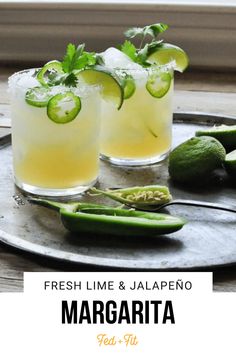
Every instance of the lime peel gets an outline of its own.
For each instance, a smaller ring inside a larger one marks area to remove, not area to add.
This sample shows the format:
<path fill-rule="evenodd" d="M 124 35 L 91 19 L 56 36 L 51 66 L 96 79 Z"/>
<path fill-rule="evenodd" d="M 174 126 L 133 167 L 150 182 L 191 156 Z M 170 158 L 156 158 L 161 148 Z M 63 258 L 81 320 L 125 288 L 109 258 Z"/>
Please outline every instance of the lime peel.
<path fill-rule="evenodd" d="M 178 146 L 170 153 L 169 162 L 169 173 L 172 179 L 178 182 L 183 183 L 191 183 L 202 184 L 208 180 L 214 170 L 222 165 L 225 159 L 226 154 L 223 145 L 219 141 L 212 137 L 204 136 L 200 137 L 194 137 L 186 141 Z"/>
<path fill-rule="evenodd" d="M 120 83 L 113 73 L 113 72 L 104 67 L 100 66 L 94 66 L 96 67 L 86 69 L 78 72 L 76 74 L 77 79 L 91 85 L 101 85 L 101 94 L 104 99 L 109 101 L 113 101 L 119 111 L 123 103 L 124 97 L 124 91 Z"/>
<path fill-rule="evenodd" d="M 225 148 L 230 151 L 236 149 L 236 125 L 226 125 L 222 124 L 224 125 L 214 126 L 213 127 L 203 130 L 199 130 L 194 134 L 197 136 L 211 136 L 215 138 L 220 141 Z"/>
<path fill-rule="evenodd" d="M 173 68 L 177 71 L 182 72 L 188 67 L 189 63 L 189 59 L 185 51 L 179 47 L 168 43 L 163 43 L 158 47 L 157 47 L 155 51 L 151 53 L 148 57 L 148 61 L 153 64 L 161 65 L 165 65 L 172 62 L 173 61 L 175 61 L 175 68 Z"/>

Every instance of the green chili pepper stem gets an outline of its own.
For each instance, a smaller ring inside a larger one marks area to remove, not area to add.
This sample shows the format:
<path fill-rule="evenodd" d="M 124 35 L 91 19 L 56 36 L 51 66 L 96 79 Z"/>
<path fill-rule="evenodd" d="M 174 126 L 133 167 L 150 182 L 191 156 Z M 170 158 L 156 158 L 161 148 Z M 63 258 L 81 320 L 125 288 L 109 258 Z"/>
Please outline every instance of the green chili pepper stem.
<path fill-rule="evenodd" d="M 68 203 L 56 202 L 54 201 L 30 197 L 29 199 L 28 197 L 28 201 L 32 203 L 41 205 L 51 209 L 59 211 L 61 209 L 65 209 L 69 211 L 74 212 L 78 209 L 80 203 L 76 202 Z"/>
<path fill-rule="evenodd" d="M 100 207 L 100 208 L 104 207 L 105 208 L 107 206 L 102 206 L 95 204 L 90 203 L 72 202 L 65 203 L 52 201 L 50 200 L 35 198 L 31 197 L 27 199 L 29 200 L 28 201 L 35 204 L 41 205 L 54 210 L 59 211 L 62 209 L 64 209 L 68 211 L 69 212 L 73 213 L 79 210 L 81 210 L 85 208 L 96 208 Z"/>

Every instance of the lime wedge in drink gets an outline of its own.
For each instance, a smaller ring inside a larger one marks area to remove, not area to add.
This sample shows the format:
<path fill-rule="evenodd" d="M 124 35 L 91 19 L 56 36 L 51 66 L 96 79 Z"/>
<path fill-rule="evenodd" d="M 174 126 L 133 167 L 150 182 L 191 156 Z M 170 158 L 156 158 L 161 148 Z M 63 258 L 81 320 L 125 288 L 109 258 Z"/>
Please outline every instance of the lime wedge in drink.
<path fill-rule="evenodd" d="M 57 61 L 58 60 L 53 60 L 44 65 L 37 75 L 37 80 L 39 81 L 41 85 L 46 86 L 51 85 L 49 84 L 54 84 L 53 79 L 54 81 L 57 76 L 58 78 L 58 74 L 62 74 L 64 73 L 62 67 L 61 62 Z"/>
<path fill-rule="evenodd" d="M 151 95 L 156 98 L 161 98 L 167 93 L 169 89 L 171 84 L 172 76 L 170 73 L 166 72 L 162 72 L 158 73 L 155 73 L 150 75 L 146 84 L 146 88 Z"/>
<path fill-rule="evenodd" d="M 67 92 L 63 94 L 58 94 L 52 97 L 49 101 L 47 107 L 47 114 L 50 119 L 54 122 L 56 123 L 63 124 L 70 122 L 75 119 L 79 112 L 81 108 L 81 101 L 79 97 L 75 95 L 71 92 Z"/>
<path fill-rule="evenodd" d="M 228 151 L 236 149 L 236 125 L 222 125 L 218 126 L 215 126 L 211 128 L 204 130 L 200 130 L 195 133 L 196 136 L 211 136 L 215 138 L 221 142 L 222 144 Z"/>
<path fill-rule="evenodd" d="M 226 169 L 228 173 L 234 175 L 232 176 L 236 176 L 236 150 L 233 151 L 227 154 L 225 160 L 224 164 Z"/>
<path fill-rule="evenodd" d="M 117 108 L 120 109 L 123 103 L 124 97 L 124 91 L 120 83 L 111 70 L 108 69 L 101 66 L 94 66 L 96 67 L 86 69 L 75 73 L 76 76 L 79 82 L 81 81 L 87 84 L 92 85 L 101 85 L 101 94 L 104 99 L 108 101 L 112 101 Z"/>
<path fill-rule="evenodd" d="M 48 88 L 44 87 L 40 86 L 42 87 L 35 87 L 30 89 L 26 92 L 25 99 L 28 104 L 37 107 L 43 107 L 47 106 L 49 99 L 51 98 L 50 91 Z"/>
<path fill-rule="evenodd" d="M 167 43 L 162 43 L 154 52 L 149 55 L 148 60 L 149 62 L 154 63 L 158 65 L 164 65 L 170 63 L 171 61 L 175 61 L 176 65 L 175 70 L 182 72 L 186 69 L 189 63 L 189 59 L 187 55 L 184 50 L 183 50 L 177 46 Z"/>

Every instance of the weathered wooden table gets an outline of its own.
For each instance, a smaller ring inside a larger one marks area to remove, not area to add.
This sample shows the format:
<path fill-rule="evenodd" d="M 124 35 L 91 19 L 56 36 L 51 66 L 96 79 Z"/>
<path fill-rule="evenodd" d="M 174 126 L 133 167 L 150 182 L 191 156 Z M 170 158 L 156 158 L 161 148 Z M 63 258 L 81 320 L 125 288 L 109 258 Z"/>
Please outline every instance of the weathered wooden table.
<path fill-rule="evenodd" d="M 236 115 L 236 75 L 231 73 L 229 75 L 222 73 L 194 72 L 192 73 L 187 73 L 182 77 L 178 75 L 177 80 L 175 100 L 175 111 L 197 111 L 219 113 L 230 115 Z M 23 291 L 23 271 L 29 271 L 96 271 L 96 268 L 67 265 L 20 253 L 0 244 L 0 292 L 13 291 Z M 214 289 L 217 291 L 236 291 L 236 266 L 213 269 L 214 275 Z M 13 72 L 18 70 L 18 68 L 5 68 L 3 66 L 0 70 L 0 120 L 9 116 L 9 100 L 7 92 L 7 77 Z"/>

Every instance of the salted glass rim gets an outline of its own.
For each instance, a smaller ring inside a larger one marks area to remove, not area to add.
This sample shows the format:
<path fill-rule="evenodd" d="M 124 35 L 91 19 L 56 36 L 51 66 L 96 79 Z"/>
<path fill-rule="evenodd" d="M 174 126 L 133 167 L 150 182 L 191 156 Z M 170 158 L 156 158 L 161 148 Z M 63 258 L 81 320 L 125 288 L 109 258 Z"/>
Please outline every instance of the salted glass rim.
<path fill-rule="evenodd" d="M 30 86 L 30 84 L 28 88 L 25 84 L 19 82 L 22 77 L 21 75 L 33 72 L 32 73 L 29 77 L 33 77 L 33 75 L 36 71 L 41 69 L 40 67 L 38 68 L 31 68 L 25 69 L 18 71 L 11 75 L 8 79 L 8 91 L 10 92 L 17 88 L 22 89 L 26 91 L 31 88 L 43 86 L 38 81 L 38 85 L 34 86 Z M 88 85 L 84 83 L 83 82 L 80 86 L 72 87 L 66 86 L 61 84 L 52 86 L 50 86 L 50 88 L 58 90 L 59 91 L 54 94 L 60 93 L 61 88 L 63 92 L 72 91 L 74 94 L 77 90 L 77 94 L 81 93 L 82 97 L 91 96 L 89 95 L 95 94 L 95 92 L 101 90 L 100 85 L 94 84 Z"/>
<path fill-rule="evenodd" d="M 173 71 L 177 67 L 175 59 L 170 62 L 165 64 L 160 65 L 158 64 L 153 64 L 148 67 L 143 67 L 141 66 L 140 68 L 124 67 L 109 67 L 108 65 L 109 68 L 114 70 L 114 71 L 118 70 L 134 72 L 140 73 L 145 71 L 149 73 L 150 72 L 154 72 L 159 70 L 162 71 Z"/>

